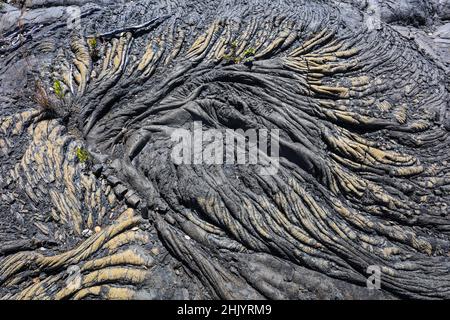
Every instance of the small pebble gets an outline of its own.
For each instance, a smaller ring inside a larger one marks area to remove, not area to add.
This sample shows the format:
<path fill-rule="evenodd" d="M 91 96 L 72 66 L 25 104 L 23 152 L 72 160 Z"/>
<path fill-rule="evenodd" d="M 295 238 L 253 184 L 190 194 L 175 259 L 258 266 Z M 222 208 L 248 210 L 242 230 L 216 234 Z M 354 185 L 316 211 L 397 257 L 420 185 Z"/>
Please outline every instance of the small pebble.
<path fill-rule="evenodd" d="M 100 226 L 96 226 L 94 230 L 97 234 L 98 233 L 101 231 L 101 227 Z"/>
<path fill-rule="evenodd" d="M 93 230 L 87 229 L 86 229 L 82 231 L 82 236 L 86 237 L 86 238 L 91 236 L 93 232 L 91 231 Z"/>
<path fill-rule="evenodd" d="M 155 247 L 151 249 L 151 251 L 154 255 L 158 255 L 159 253 L 159 249 L 156 247 Z"/>

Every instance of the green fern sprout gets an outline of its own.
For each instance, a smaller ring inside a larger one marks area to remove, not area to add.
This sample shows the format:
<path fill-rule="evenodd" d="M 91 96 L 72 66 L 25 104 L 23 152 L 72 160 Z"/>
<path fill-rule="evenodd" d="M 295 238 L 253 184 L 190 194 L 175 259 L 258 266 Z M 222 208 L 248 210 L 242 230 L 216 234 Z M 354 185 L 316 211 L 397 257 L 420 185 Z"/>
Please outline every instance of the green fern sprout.
<path fill-rule="evenodd" d="M 59 80 L 55 80 L 53 84 L 53 89 L 56 96 L 61 99 L 64 98 L 64 91 L 61 82 Z"/>
<path fill-rule="evenodd" d="M 97 38 L 89 38 L 87 42 L 88 44 L 91 56 L 94 61 L 99 59 L 100 53 L 100 51 L 98 47 L 98 43 Z"/>
<path fill-rule="evenodd" d="M 88 161 L 90 157 L 90 156 L 87 150 L 81 147 L 77 147 L 76 152 L 76 156 L 78 160 L 80 163 L 84 163 Z"/>
<path fill-rule="evenodd" d="M 254 56 L 256 51 L 255 48 L 248 48 L 243 52 L 243 56 L 246 58 L 249 57 Z"/>
<path fill-rule="evenodd" d="M 97 46 L 97 39 L 95 38 L 92 38 L 88 39 L 88 45 L 93 49 L 95 49 Z"/>
<path fill-rule="evenodd" d="M 244 63 L 244 64 L 252 62 L 256 52 L 256 49 L 252 47 L 248 48 L 239 56 L 236 53 L 238 45 L 237 41 L 233 41 L 230 45 L 230 46 L 227 53 L 223 55 L 223 59 L 228 62 L 231 62 L 235 64 Z"/>

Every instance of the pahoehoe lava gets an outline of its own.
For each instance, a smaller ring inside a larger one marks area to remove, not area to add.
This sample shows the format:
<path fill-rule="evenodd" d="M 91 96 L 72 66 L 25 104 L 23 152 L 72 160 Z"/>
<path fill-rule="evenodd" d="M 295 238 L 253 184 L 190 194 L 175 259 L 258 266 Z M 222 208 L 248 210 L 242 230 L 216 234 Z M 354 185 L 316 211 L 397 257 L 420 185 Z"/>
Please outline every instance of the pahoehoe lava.
<path fill-rule="evenodd" d="M 186 0 L 117 2 L 105 1 L 34 1 L 26 15 L 8 5 L 0 48 L 0 93 L 0 228 L 0 299 L 76 299 L 203 298 L 248 299 L 450 298 L 450 124 L 448 72 L 386 23 L 370 31 L 358 8 L 335 1 L 242 1 Z M 257 166 L 232 164 L 176 164 L 170 159 L 174 144 L 171 135 L 176 129 L 191 129 L 197 120 L 207 129 L 280 130 L 280 168 L 275 175 L 263 175 Z M 381 291 L 366 290 L 367 267 L 381 267 Z M 81 28 L 67 28 L 67 5 L 81 5 Z"/>

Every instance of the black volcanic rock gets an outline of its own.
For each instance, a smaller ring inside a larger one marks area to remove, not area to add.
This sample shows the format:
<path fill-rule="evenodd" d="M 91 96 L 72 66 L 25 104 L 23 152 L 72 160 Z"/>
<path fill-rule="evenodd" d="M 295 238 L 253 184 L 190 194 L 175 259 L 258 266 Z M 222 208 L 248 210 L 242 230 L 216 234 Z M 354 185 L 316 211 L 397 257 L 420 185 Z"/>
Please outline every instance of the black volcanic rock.
<path fill-rule="evenodd" d="M 449 2 L 445 0 L 360 1 L 282 0 L 230 1 L 200 0 L 160 1 L 56 0 L 9 2 L 0 8 L 0 267 L 0 299 L 394 299 L 399 298 L 446 299 L 450 298 L 450 209 Z M 215 162 L 205 161 L 210 139 L 196 140 L 197 125 L 223 147 L 227 138 L 244 143 L 231 158 L 214 148 Z M 196 163 L 191 156 L 178 163 L 174 158 L 181 138 L 187 151 L 205 158 Z M 238 151 L 257 157 L 254 164 L 249 156 L 240 164 Z M 265 145 L 264 133 L 277 134 L 276 139 Z M 271 154 L 279 144 L 279 155 Z"/>

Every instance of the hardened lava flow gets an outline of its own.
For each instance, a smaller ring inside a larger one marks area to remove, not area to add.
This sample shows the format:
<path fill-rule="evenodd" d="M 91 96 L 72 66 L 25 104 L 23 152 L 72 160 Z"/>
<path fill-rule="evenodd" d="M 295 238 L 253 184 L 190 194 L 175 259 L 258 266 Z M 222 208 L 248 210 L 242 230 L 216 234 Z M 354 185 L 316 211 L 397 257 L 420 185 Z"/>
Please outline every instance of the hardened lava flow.
<path fill-rule="evenodd" d="M 383 21 L 377 28 L 369 28 L 362 10 L 342 1 L 263 1 L 170 0 L 166 1 L 35 1 L 22 9 L 6 4 L 2 7 L 0 56 L 0 299 L 341 299 L 450 298 L 450 121 L 448 71 L 411 41 Z M 171 158 L 174 129 L 191 129 L 195 122 L 201 122 L 206 129 L 279 130 L 279 168 L 275 175 L 263 175 L 257 166 L 237 164 L 175 164 Z M 381 272 L 381 290 L 370 290 L 366 286 L 368 266 L 377 266 Z"/>

